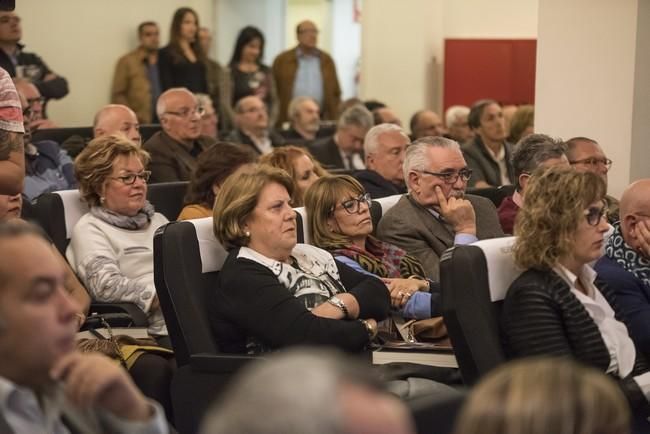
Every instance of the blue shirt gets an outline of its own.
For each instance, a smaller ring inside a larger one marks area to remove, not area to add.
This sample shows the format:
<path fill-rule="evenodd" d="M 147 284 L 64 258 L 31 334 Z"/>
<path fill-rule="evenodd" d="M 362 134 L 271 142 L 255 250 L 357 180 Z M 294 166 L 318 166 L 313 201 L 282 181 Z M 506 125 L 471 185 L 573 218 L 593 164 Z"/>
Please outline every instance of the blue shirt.
<path fill-rule="evenodd" d="M 312 97 L 322 108 L 323 98 L 323 84 L 320 60 L 320 55 L 318 51 L 313 54 L 304 54 L 301 49 L 297 47 L 296 51 L 298 66 L 293 88 L 293 98 L 300 96 L 307 96 Z"/>

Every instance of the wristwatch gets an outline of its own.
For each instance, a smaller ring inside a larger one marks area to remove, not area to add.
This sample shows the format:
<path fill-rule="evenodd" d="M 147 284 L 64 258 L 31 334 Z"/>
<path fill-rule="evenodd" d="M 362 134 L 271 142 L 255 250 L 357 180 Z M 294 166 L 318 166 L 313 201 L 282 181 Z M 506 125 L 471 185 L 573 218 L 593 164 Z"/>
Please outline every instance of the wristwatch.
<path fill-rule="evenodd" d="M 376 336 L 378 332 L 377 328 L 370 321 L 363 319 L 358 320 L 364 325 L 368 334 L 369 340 L 373 340 Z"/>
<path fill-rule="evenodd" d="M 345 319 L 349 318 L 349 312 L 346 305 L 345 304 L 341 299 L 336 296 L 333 296 L 327 300 L 327 302 L 338 308 L 343 312 L 344 316 Z"/>

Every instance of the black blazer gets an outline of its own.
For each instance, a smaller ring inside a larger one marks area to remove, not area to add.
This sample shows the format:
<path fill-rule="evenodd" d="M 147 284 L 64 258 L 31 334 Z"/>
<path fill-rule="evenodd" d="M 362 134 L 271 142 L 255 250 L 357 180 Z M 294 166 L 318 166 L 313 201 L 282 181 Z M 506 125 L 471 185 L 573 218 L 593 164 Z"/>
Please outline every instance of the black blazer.
<path fill-rule="evenodd" d="M 605 373 L 610 363 L 610 355 L 599 329 L 583 305 L 571 291 L 569 286 L 556 272 L 529 269 L 516 279 L 510 287 L 503 304 L 501 319 L 502 340 L 506 354 L 511 358 L 533 356 L 570 356 Z M 622 379 L 614 377 L 627 398 L 634 414 L 648 414 L 650 409 L 648 401 L 633 378 L 648 371 L 644 358 L 637 349 L 637 355 L 632 373 L 627 377 Z M 596 285 L 615 311 L 617 320 L 623 321 L 613 296 L 602 282 L 597 281 Z"/>
<path fill-rule="evenodd" d="M 308 147 L 313 156 L 328 170 L 335 169 L 344 169 L 345 167 L 341 157 L 340 153 L 333 136 L 327 139 L 316 141 Z"/>

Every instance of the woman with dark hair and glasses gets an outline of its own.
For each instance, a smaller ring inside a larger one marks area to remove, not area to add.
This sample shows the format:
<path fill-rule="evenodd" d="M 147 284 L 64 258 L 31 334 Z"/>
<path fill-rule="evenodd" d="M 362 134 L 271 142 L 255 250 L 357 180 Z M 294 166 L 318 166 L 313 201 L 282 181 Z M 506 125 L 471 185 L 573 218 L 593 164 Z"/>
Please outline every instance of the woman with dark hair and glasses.
<path fill-rule="evenodd" d="M 373 225 L 370 213 L 371 198 L 359 182 L 351 176 L 341 175 L 323 177 L 315 181 L 305 194 L 305 206 L 308 218 L 308 226 L 312 244 L 328 251 L 339 261 L 360 272 L 381 278 L 390 290 L 392 306 L 401 310 L 404 317 L 422 319 L 440 315 L 439 304 L 439 287 L 436 283 L 426 279 L 423 268 L 419 261 L 398 247 L 381 241 L 372 236 Z"/>
<path fill-rule="evenodd" d="M 247 96 L 258 96 L 267 106 L 270 124 L 274 123 L 277 116 L 277 93 L 271 69 L 262 63 L 265 40 L 260 30 L 252 26 L 247 26 L 241 30 L 237 38 L 235 46 L 226 75 L 227 81 L 232 97 L 231 106 L 234 107 L 239 100 Z"/>
<path fill-rule="evenodd" d="M 613 296 L 600 281 L 590 264 L 603 255 L 604 235 L 608 231 L 607 210 L 604 200 L 606 188 L 603 179 L 591 172 L 581 173 L 566 167 L 553 167 L 544 172 L 534 174 L 527 187 L 524 204 L 517 217 L 515 225 L 516 240 L 513 249 L 515 264 L 525 271 L 511 285 L 504 300 L 501 319 L 501 329 L 504 347 L 508 356 L 513 358 L 544 355 L 555 356 L 570 356 L 582 363 L 599 369 L 618 381 L 636 415 L 648 414 L 650 392 L 650 374 L 643 357 L 636 349 Z"/>

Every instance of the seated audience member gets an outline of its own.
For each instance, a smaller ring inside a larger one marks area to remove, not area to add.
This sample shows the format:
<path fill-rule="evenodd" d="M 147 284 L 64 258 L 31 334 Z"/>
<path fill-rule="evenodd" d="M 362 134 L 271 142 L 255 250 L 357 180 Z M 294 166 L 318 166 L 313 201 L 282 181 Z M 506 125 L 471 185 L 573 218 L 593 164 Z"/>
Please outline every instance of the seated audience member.
<path fill-rule="evenodd" d="M 78 433 L 169 433 L 163 412 L 158 404 L 145 398 L 132 382 L 122 367 L 104 356 L 96 354 L 82 354 L 74 350 L 78 306 L 65 289 L 63 263 L 54 254 L 50 244 L 31 224 L 0 223 L 0 251 L 12 252 L 0 261 L 0 316 L 2 320 L 2 332 L 0 336 L 0 379 L 5 405 L 0 415 L 1 432 L 30 433 Z"/>
<path fill-rule="evenodd" d="M 24 129 L 21 102 L 14 85 L 9 75 L 4 69 L 0 68 L 0 194 L 16 195 L 22 192 L 25 174 L 25 158 L 23 142 Z"/>
<path fill-rule="evenodd" d="M 342 433 L 353 434 L 415 434 L 412 418 L 404 404 L 394 396 L 387 393 L 379 380 L 365 365 L 332 352 L 299 349 L 272 356 L 267 360 L 250 364 L 235 378 L 221 399 L 208 413 L 201 430 L 202 434 L 256 433 L 260 434 L 295 433 L 322 434 Z"/>
<path fill-rule="evenodd" d="M 554 167 L 532 177 L 528 184 L 523 206 L 519 213 L 515 226 L 516 239 L 513 250 L 515 264 L 524 271 L 510 286 L 504 300 L 501 315 L 502 344 L 508 358 L 520 358 L 532 356 L 558 356 L 571 357 L 581 363 L 592 366 L 616 379 L 626 396 L 635 415 L 647 415 L 649 409 L 650 376 L 643 357 L 638 353 L 622 319 L 626 320 L 612 299 L 609 291 L 601 292 L 602 285 L 596 278 L 596 274 L 589 264 L 601 257 L 604 244 L 604 237 L 609 228 L 604 200 L 606 188 L 601 178 L 591 172 L 583 173 L 564 167 Z"/>
<path fill-rule="evenodd" d="M 638 347 L 646 356 L 650 355 L 650 179 L 642 179 L 628 186 L 621 197 L 620 206 L 620 221 L 613 224 L 614 231 L 607 241 L 605 255 L 594 265 L 599 277 L 603 280 L 614 293 L 618 304 L 628 321 L 630 335 Z"/>
<path fill-rule="evenodd" d="M 79 181 L 80 194 L 91 210 L 81 218 L 74 227 L 66 254 L 69 262 L 94 299 L 109 302 L 133 302 L 146 313 L 149 321 L 149 333 L 154 337 L 166 336 L 167 332 L 153 282 L 153 238 L 155 230 L 168 222 L 164 216 L 155 212 L 152 205 L 146 200 L 147 183 L 150 173 L 145 168 L 150 156 L 140 147 L 118 134 L 93 139 L 75 160 L 75 173 Z"/>
<path fill-rule="evenodd" d="M 401 127 L 402 123 L 400 119 L 390 107 L 385 106 L 383 107 L 379 107 L 371 111 L 373 115 L 374 125 L 378 125 L 386 123 L 390 124 L 394 124 Z"/>
<path fill-rule="evenodd" d="M 510 123 L 509 134 L 506 141 L 512 144 L 516 144 L 522 139 L 529 135 L 534 133 L 534 107 L 531 105 L 521 105 L 517 110 L 512 118 Z"/>
<path fill-rule="evenodd" d="M 434 136 L 442 136 L 445 132 L 441 118 L 438 114 L 430 110 L 420 110 L 413 115 L 410 120 L 411 140 L 416 140 L 423 137 Z"/>
<path fill-rule="evenodd" d="M 137 115 L 138 121 L 147 124 L 157 121 L 155 110 L 155 103 L 162 92 L 158 66 L 159 30 L 158 24 L 151 21 L 142 22 L 138 27 L 139 47 L 119 58 L 115 68 L 111 89 L 111 103 L 120 104 L 130 107 Z"/>
<path fill-rule="evenodd" d="M 388 314 L 390 299 L 387 289 L 379 279 L 359 273 L 338 262 L 327 252 L 311 245 L 297 244 L 296 215 L 290 203 L 294 183 L 284 170 L 261 165 L 253 174 L 241 173 L 226 180 L 218 194 L 214 210 L 214 231 L 216 237 L 230 252 L 219 274 L 217 285 L 208 297 L 211 325 L 218 345 L 224 352 L 245 353 L 257 353 L 299 344 L 336 346 L 347 351 L 361 351 L 377 333 L 377 321 L 383 320 Z"/>
<path fill-rule="evenodd" d="M 184 199 L 184 207 L 176 220 L 188 220 L 209 217 L 213 216 L 213 209 L 216 195 L 226 179 L 236 173 L 249 172 L 255 167 L 256 157 L 253 151 L 246 147 L 228 142 L 219 142 L 201 154 L 197 160 L 197 167 L 193 174 Z"/>
<path fill-rule="evenodd" d="M 49 192 L 76 188 L 77 183 L 74 174 L 72 159 L 68 155 L 55 141 L 45 140 L 32 143 L 30 125 L 32 118 L 32 113 L 26 97 L 19 91 L 20 100 L 23 108 L 24 124 L 25 133 L 23 137 L 25 154 L 25 176 L 23 194 L 26 200 L 31 202 L 41 195 Z"/>
<path fill-rule="evenodd" d="M 26 98 L 31 114 L 31 119 L 29 123 L 29 127 L 32 132 L 39 129 L 57 128 L 57 125 L 49 119 L 45 119 L 43 111 L 45 98 L 42 97 L 37 87 L 31 82 L 25 78 L 15 79 L 16 90 Z"/>
<path fill-rule="evenodd" d="M 487 199 L 472 195 L 465 195 L 467 184 L 472 174 L 464 159 L 458 143 L 443 137 L 425 137 L 414 142 L 407 148 L 403 168 L 408 192 L 382 218 L 378 226 L 378 239 L 396 245 L 418 259 L 423 266 L 426 277 L 439 282 L 439 265 L 440 257 L 445 250 L 457 244 L 467 244 L 483 239 L 503 236 L 494 205 Z"/>
<path fill-rule="evenodd" d="M 335 134 L 331 138 L 323 139 L 314 143 L 310 146 L 310 151 L 323 166 L 327 169 L 361 170 L 365 168 L 362 155 L 364 138 L 368 131 L 373 126 L 374 122 L 371 113 L 362 105 L 353 105 L 344 111 L 338 120 Z"/>
<path fill-rule="evenodd" d="M 319 178 L 328 174 L 306 149 L 293 146 L 285 146 L 275 149 L 273 152 L 262 157 L 259 162 L 267 165 L 285 170 L 291 177 L 294 183 L 293 193 L 291 199 L 293 207 L 300 207 L 304 205 L 304 196 L 309 187 Z"/>
<path fill-rule="evenodd" d="M 497 368 L 472 389 L 458 417 L 454 434 L 548 434 L 552 433 L 577 434 L 621 434 L 630 432 L 630 413 L 625 398 L 615 383 L 594 368 L 580 365 L 568 359 L 554 358 L 532 358 L 511 362 Z"/>
<path fill-rule="evenodd" d="M 206 94 L 196 94 L 196 96 L 199 106 L 203 108 L 204 112 L 201 117 L 201 135 L 213 138 L 218 139 L 218 128 L 219 118 L 217 113 L 214 108 L 213 102 L 210 96 Z"/>
<path fill-rule="evenodd" d="M 513 195 L 505 198 L 497 210 L 501 226 L 505 234 L 513 234 L 514 224 L 516 216 L 523 203 L 527 183 L 532 173 L 540 167 L 547 168 L 560 165 L 569 166 L 568 160 L 565 154 L 567 148 L 563 142 L 543 134 L 532 134 L 521 140 L 515 147 L 512 156 L 512 163 L 515 181 L 515 191 Z"/>
<path fill-rule="evenodd" d="M 397 125 L 387 123 L 378 125 L 369 130 L 364 140 L 364 147 L 366 170 L 356 172 L 354 176 L 363 186 L 366 192 L 370 194 L 371 198 L 376 199 L 393 195 L 406 193 L 404 181 L 403 163 L 406 147 L 411 143 L 405 132 Z"/>
<path fill-rule="evenodd" d="M 373 225 L 370 213 L 370 197 L 358 181 L 347 175 L 322 177 L 308 190 L 305 200 L 311 244 L 330 252 L 335 259 L 362 273 L 367 273 L 382 279 L 389 289 L 393 307 L 400 309 L 404 317 L 422 319 L 440 315 L 439 304 L 440 295 L 437 286 L 434 294 L 429 293 L 432 283 L 424 278 L 425 273 L 419 261 L 398 247 L 381 241 L 372 236 Z"/>
<path fill-rule="evenodd" d="M 262 100 L 256 96 L 248 96 L 242 98 L 236 103 L 234 121 L 236 129 L 227 136 L 227 140 L 236 143 L 245 145 L 249 147 L 259 155 L 264 155 L 270 153 L 275 147 L 284 145 L 284 139 L 269 126 L 269 120 L 266 106 Z"/>
<path fill-rule="evenodd" d="M 65 97 L 68 93 L 68 84 L 66 79 L 54 73 L 38 55 L 24 51 L 24 45 L 20 43 L 22 36 L 21 19 L 14 12 L 6 11 L 0 11 L 0 25 L 4 30 L 0 35 L 0 67 L 7 71 L 11 77 L 28 79 L 37 87 L 39 92 L 45 99 L 45 105 L 49 99 L 59 99 Z"/>
<path fill-rule="evenodd" d="M 317 138 L 321 138 L 327 136 L 320 128 L 320 108 L 313 98 L 305 96 L 302 96 L 292 99 L 289 105 L 288 112 L 290 124 L 290 128 L 279 132 L 289 144 L 294 140 L 298 140 L 302 143 L 311 143 Z"/>
<path fill-rule="evenodd" d="M 472 141 L 464 145 L 462 149 L 469 168 L 473 170 L 473 177 L 468 186 L 478 188 L 495 187 L 503 185 L 510 185 L 514 180 L 514 175 L 511 163 L 512 145 L 505 140 L 507 136 L 501 106 L 494 100 L 485 99 L 477 102 L 473 105 L 468 116 L 468 122 L 475 135 Z"/>
<path fill-rule="evenodd" d="M 162 131 L 157 132 L 144 144 L 144 148 L 151 156 L 151 183 L 181 181 L 188 181 L 196 166 L 196 160 L 200 153 L 216 143 L 216 139 L 201 135 L 201 118 L 205 110 L 200 106 L 195 96 L 185 88 L 173 88 L 164 92 L 157 101 L 157 112 L 161 123 Z"/>
<path fill-rule="evenodd" d="M 468 122 L 468 116 L 470 111 L 469 107 L 459 105 L 455 105 L 448 108 L 445 113 L 445 123 L 447 131 L 446 137 L 455 141 L 462 145 L 469 141 L 474 137 L 474 133 L 470 128 Z"/>
<path fill-rule="evenodd" d="M 600 176 L 607 187 L 608 181 L 608 172 L 612 165 L 612 161 L 607 157 L 598 143 L 590 138 L 582 137 L 575 137 L 567 140 L 567 156 L 572 167 L 581 172 L 590 171 Z M 619 203 L 617 199 L 607 194 L 605 198 L 609 212 L 608 217 L 608 221 L 613 224 L 619 220 Z"/>

